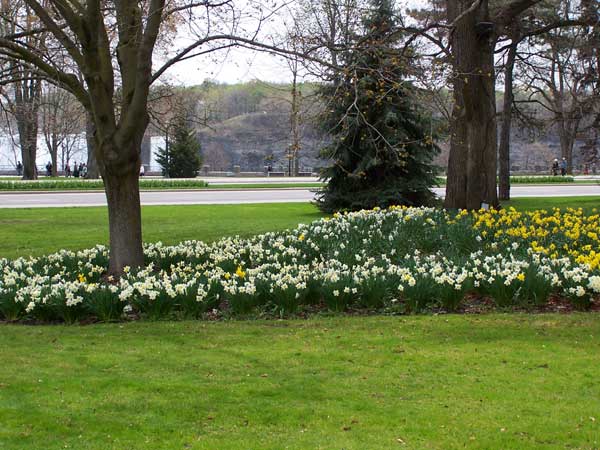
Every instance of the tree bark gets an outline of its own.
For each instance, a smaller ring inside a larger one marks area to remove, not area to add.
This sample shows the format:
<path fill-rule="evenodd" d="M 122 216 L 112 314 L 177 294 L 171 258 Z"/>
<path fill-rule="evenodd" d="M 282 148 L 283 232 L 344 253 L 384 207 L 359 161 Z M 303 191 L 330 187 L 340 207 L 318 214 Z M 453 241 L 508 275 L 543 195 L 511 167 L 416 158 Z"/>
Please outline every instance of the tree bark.
<path fill-rule="evenodd" d="M 37 153 L 38 114 L 41 97 L 40 81 L 36 80 L 29 80 L 27 81 L 18 81 L 14 83 L 15 93 L 15 104 L 14 115 L 16 120 L 22 157 L 23 169 L 23 180 L 29 180 L 37 179 L 36 157 Z"/>
<path fill-rule="evenodd" d="M 93 118 L 89 112 L 86 112 L 86 133 L 87 155 L 87 177 L 91 179 L 95 179 L 99 178 L 99 171 L 95 153 L 95 142 L 94 138 L 95 128 Z"/>
<path fill-rule="evenodd" d="M 497 165 L 497 137 L 494 60 L 495 36 L 493 30 L 482 29 L 480 24 L 490 24 L 490 19 L 486 0 L 482 0 L 477 8 L 473 9 L 459 20 L 454 29 L 451 38 L 452 53 L 454 70 L 453 91 L 455 104 L 452 121 L 459 129 L 451 139 L 445 206 L 449 208 L 478 209 L 485 205 L 498 206 L 496 173 Z M 448 15 L 451 22 L 468 9 L 473 3 L 469 0 L 448 0 Z"/>
<path fill-rule="evenodd" d="M 52 167 L 51 174 L 54 178 L 58 176 L 58 144 L 56 135 L 53 133 L 51 137 L 51 142 L 50 151 Z"/>
<path fill-rule="evenodd" d="M 114 174 L 107 174 L 103 176 L 108 208 L 110 239 L 110 257 L 108 273 L 117 276 L 123 273 L 125 267 L 135 268 L 143 266 L 144 262 L 142 238 L 141 211 L 139 189 L 138 169 L 124 173 Z"/>
<path fill-rule="evenodd" d="M 298 89 L 297 78 L 297 67 L 294 67 L 293 72 L 292 90 L 291 91 L 292 97 L 290 118 L 291 138 L 292 143 L 291 144 L 290 154 L 291 160 L 291 171 L 290 175 L 297 176 L 299 175 L 299 155 L 301 147 L 300 130 L 300 93 Z"/>
<path fill-rule="evenodd" d="M 468 157 L 467 134 L 467 127 L 465 122 L 461 120 L 461 113 L 464 109 L 461 96 L 455 96 L 455 103 L 450 120 L 451 124 L 450 150 L 448 163 L 446 189 L 445 207 L 453 209 L 464 208 L 467 202 L 467 173 L 465 163 Z M 455 77 L 453 84 L 454 91 L 460 91 L 463 80 Z"/>
<path fill-rule="evenodd" d="M 510 145 L 512 118 L 512 106 L 514 98 L 513 85 L 513 79 L 514 67 L 517 50 L 517 40 L 513 39 L 512 45 L 509 48 L 505 68 L 504 92 L 502 118 L 502 124 L 500 133 L 499 156 L 499 200 L 510 200 Z"/>
<path fill-rule="evenodd" d="M 38 178 L 38 173 L 36 165 L 37 143 L 37 125 L 26 123 L 22 123 L 18 125 L 20 141 L 21 154 L 23 166 L 23 173 L 22 180 L 34 180 Z"/>
<path fill-rule="evenodd" d="M 573 169 L 573 148 L 575 141 L 575 135 L 576 131 L 571 128 L 565 119 L 562 119 L 561 123 L 559 123 L 558 131 L 560 144 L 561 148 L 561 157 L 566 159 L 567 163 L 567 173 L 572 175 Z"/>

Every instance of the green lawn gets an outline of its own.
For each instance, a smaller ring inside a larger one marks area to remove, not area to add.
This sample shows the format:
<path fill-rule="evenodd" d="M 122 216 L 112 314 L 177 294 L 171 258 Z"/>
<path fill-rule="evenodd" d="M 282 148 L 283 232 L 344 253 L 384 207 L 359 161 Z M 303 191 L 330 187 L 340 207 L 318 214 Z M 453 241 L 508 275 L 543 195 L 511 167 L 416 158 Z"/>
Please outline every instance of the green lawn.
<path fill-rule="evenodd" d="M 600 196 L 583 196 L 579 197 L 555 197 L 547 198 L 537 197 L 512 199 L 511 201 L 502 203 L 505 207 L 513 206 L 518 209 L 526 210 L 543 209 L 551 210 L 553 207 L 564 208 L 572 207 L 576 208 L 580 207 L 588 211 L 595 208 L 600 209 Z"/>
<path fill-rule="evenodd" d="M 86 326 L 35 326 L 3 325 L 0 329 L 1 366 L 0 371 L 0 448 L 17 450 L 88 449 L 390 449 L 397 448 L 428 449 L 476 448 L 489 449 L 592 448 L 600 447 L 600 317 L 596 314 L 550 315 L 511 315 L 471 316 L 343 317 L 264 322 L 147 322 Z"/>
<path fill-rule="evenodd" d="M 600 315 L 590 313 L 566 315 L 497 314 L 480 316 L 316 317 L 309 320 L 196 322 L 139 322 L 85 326 L 32 326 L 0 324 L 0 450 L 99 449 L 129 450 L 180 449 L 432 449 L 479 448 L 483 449 L 600 448 Z M 291 204 L 143 207 L 145 240 L 177 243 L 186 239 L 212 240 L 228 234 L 248 235 L 285 228 L 321 217 L 314 205 Z M 47 253 L 62 248 L 84 248 L 107 240 L 106 208 L 69 208 L 61 209 L 0 209 L 0 257 Z M 600 205 L 600 197 L 521 199 L 509 203 L 518 208 L 584 207 L 590 209 Z"/>
<path fill-rule="evenodd" d="M 308 223 L 322 216 L 315 206 L 307 203 L 292 203 L 288 204 L 218 205 L 168 206 L 143 206 L 143 225 L 144 239 L 148 242 L 161 241 L 172 244 L 191 239 L 211 241 L 224 236 L 239 234 L 245 236 L 294 227 L 299 223 Z M 76 208 L 0 209 L 0 257 L 14 258 L 20 256 L 47 254 L 63 248 L 70 249 L 88 248 L 98 243 L 106 243 L 108 238 L 107 211 L 102 207 Z M 515 199 L 505 204 L 523 209 L 566 207 L 600 208 L 600 197 L 557 197 L 553 198 L 529 198 Z"/>
<path fill-rule="evenodd" d="M 249 236 L 266 232 L 295 227 L 299 223 L 309 223 L 321 217 L 316 207 L 307 203 L 290 203 L 285 204 L 161 206 L 146 206 L 142 208 L 144 240 L 148 242 L 161 241 L 172 244 L 191 239 L 210 241 L 229 235 Z M 0 257 L 14 258 L 20 256 L 47 254 L 62 249 L 81 249 L 108 242 L 107 212 L 105 207 L 78 208 L 0 209 Z"/>

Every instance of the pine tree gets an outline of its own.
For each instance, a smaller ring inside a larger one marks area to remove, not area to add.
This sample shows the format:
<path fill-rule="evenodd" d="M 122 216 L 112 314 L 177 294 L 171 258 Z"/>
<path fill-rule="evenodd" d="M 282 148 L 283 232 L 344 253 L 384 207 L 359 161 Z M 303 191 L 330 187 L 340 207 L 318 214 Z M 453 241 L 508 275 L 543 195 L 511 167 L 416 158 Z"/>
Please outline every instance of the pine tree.
<path fill-rule="evenodd" d="M 161 166 L 163 175 L 172 178 L 191 178 L 196 177 L 201 167 L 202 161 L 200 154 L 201 146 L 196 137 L 194 129 L 189 124 L 185 117 L 179 117 L 174 120 L 172 142 L 167 141 L 165 148 L 160 148 L 156 155 L 156 161 Z"/>
<path fill-rule="evenodd" d="M 366 209 L 396 205 L 421 205 L 432 204 L 436 198 L 431 189 L 436 183 L 436 172 L 431 160 L 439 150 L 433 143 L 431 121 L 420 110 L 410 92 L 416 88 L 406 79 L 406 67 L 403 63 L 404 59 L 398 50 L 393 48 L 394 12 L 390 0 L 372 0 L 370 11 L 363 20 L 363 34 L 356 37 L 356 45 L 345 56 L 344 70 L 335 76 L 335 82 L 321 89 L 326 109 L 321 118 L 323 128 L 334 137 L 331 143 L 321 151 L 321 157 L 332 162 L 331 166 L 322 172 L 322 179 L 329 181 L 318 197 L 319 207 L 326 212 Z"/>

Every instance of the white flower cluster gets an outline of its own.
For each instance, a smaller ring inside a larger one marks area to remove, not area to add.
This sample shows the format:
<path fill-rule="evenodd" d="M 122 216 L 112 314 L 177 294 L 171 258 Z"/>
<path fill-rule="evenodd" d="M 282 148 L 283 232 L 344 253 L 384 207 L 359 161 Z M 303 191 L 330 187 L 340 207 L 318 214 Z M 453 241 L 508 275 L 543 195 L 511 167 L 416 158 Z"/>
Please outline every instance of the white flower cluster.
<path fill-rule="evenodd" d="M 589 299 L 600 292 L 600 273 L 575 263 L 570 257 L 552 258 L 534 252 L 525 245 L 510 244 L 482 239 L 468 215 L 459 220 L 445 211 L 429 208 L 392 208 L 388 210 L 361 211 L 319 220 L 290 231 L 263 234 L 250 239 L 226 238 L 211 244 L 198 241 L 188 241 L 172 246 L 156 243 L 145 246 L 145 255 L 150 264 L 140 270 L 128 270 L 118 281 L 103 277 L 108 260 L 108 251 L 103 245 L 80 252 L 63 251 L 41 258 L 0 259 L 0 317 L 14 319 L 30 316 L 41 318 L 64 318 L 79 315 L 118 317 L 124 310 L 159 315 L 182 311 L 197 315 L 221 308 L 229 308 L 234 312 L 249 311 L 256 307 L 271 305 L 289 312 L 303 304 L 318 303 L 334 309 L 343 309 L 352 306 L 381 307 L 413 302 L 416 308 L 438 305 L 453 307 L 469 290 L 511 303 L 515 298 L 545 300 L 551 291 L 573 299 Z"/>

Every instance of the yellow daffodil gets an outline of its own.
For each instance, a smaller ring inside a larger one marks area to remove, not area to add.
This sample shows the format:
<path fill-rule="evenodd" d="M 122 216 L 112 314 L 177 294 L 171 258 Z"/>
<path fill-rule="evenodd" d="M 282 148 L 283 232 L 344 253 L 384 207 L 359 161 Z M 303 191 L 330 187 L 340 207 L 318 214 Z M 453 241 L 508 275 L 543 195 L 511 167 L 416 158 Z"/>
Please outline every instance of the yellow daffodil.
<path fill-rule="evenodd" d="M 239 278 L 244 279 L 246 276 L 246 272 L 243 270 L 241 265 L 239 266 L 238 266 L 235 273 Z"/>

